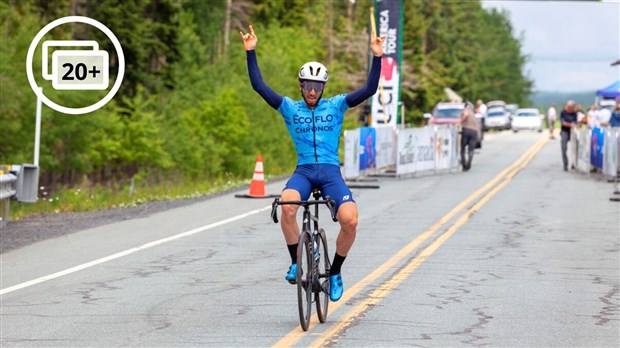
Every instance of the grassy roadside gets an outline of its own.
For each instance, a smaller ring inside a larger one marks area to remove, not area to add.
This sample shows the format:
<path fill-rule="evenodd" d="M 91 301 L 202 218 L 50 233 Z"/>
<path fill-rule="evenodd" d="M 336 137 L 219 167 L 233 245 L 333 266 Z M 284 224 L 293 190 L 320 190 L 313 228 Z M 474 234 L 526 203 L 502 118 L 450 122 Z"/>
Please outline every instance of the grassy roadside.
<path fill-rule="evenodd" d="M 146 203 L 156 201 L 187 199 L 200 197 L 244 186 L 250 184 L 250 179 L 220 179 L 216 180 L 202 181 L 197 180 L 180 183 L 162 183 L 157 185 L 137 184 L 132 188 L 130 184 L 109 187 L 98 185 L 67 188 L 62 188 L 52 193 L 47 192 L 43 186 L 39 192 L 39 200 L 35 203 L 31 204 L 12 201 L 10 210 L 11 220 L 17 220 L 32 216 L 53 214 L 63 212 L 83 212 L 135 206 Z"/>

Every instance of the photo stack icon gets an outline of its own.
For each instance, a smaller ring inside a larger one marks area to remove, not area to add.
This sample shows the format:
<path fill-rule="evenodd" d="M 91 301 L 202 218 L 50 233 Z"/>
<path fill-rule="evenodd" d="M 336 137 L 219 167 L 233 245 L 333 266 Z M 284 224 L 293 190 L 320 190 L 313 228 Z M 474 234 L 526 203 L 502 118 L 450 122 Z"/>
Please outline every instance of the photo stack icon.
<path fill-rule="evenodd" d="M 88 40 L 48 40 L 43 43 L 42 48 L 42 75 L 44 79 L 52 81 L 53 88 L 57 90 L 104 90 L 108 88 L 109 84 L 109 57 L 108 52 L 99 50 L 99 45 L 96 41 Z M 48 56 L 50 48 L 56 47 L 88 47 L 92 49 L 88 50 L 69 50 L 65 49 L 61 50 L 55 50 L 52 55 L 52 72 L 49 74 L 48 65 Z"/>

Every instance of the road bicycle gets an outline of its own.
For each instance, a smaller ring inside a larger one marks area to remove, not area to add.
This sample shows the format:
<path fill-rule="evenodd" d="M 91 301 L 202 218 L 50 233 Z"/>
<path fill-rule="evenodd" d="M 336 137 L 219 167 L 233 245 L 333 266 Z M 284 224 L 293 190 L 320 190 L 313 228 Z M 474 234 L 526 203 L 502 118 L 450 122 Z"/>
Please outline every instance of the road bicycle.
<path fill-rule="evenodd" d="M 301 326 L 304 331 L 308 331 L 313 301 L 316 305 L 318 319 L 322 323 L 326 322 L 328 310 L 330 285 L 329 280 L 329 274 L 331 263 L 328 254 L 328 249 L 326 235 L 324 229 L 319 227 L 319 206 L 324 205 L 329 208 L 333 222 L 337 222 L 335 207 L 335 202 L 328 196 L 321 200 L 321 190 L 315 189 L 312 193 L 314 200 L 302 201 L 281 201 L 277 197 L 272 204 L 271 216 L 274 222 L 278 224 L 277 207 L 281 205 L 298 205 L 303 207 L 302 227 L 298 242 L 296 279 L 299 316 Z M 315 206 L 314 213 L 311 212 L 311 206 Z"/>

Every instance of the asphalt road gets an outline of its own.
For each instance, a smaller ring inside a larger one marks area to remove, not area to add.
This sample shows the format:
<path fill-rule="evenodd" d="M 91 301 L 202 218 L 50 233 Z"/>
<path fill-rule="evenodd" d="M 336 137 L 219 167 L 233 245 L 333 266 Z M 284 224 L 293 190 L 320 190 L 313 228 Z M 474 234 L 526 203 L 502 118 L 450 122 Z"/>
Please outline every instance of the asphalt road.
<path fill-rule="evenodd" d="M 472 170 L 404 179 L 380 178 L 380 189 L 353 189 L 360 213 L 357 240 L 343 267 L 345 294 L 339 302 L 331 303 L 327 324 L 314 321 L 306 334 L 299 329 L 295 288 L 282 280 L 290 262 L 279 226 L 269 222 L 269 200 L 234 198 L 232 194 L 138 218 L 112 223 L 46 240 L 1 254 L 0 346 L 4 347 L 81 346 L 288 346 L 399 347 L 403 346 L 618 347 L 620 343 L 620 203 L 608 201 L 615 188 L 600 177 L 562 171 L 559 140 L 547 141 L 537 132 L 486 134 L 484 148 L 475 156 Z M 325 217 L 324 222 L 332 252 L 338 226 Z M 268 183 L 267 193 L 279 193 L 284 182 Z"/>

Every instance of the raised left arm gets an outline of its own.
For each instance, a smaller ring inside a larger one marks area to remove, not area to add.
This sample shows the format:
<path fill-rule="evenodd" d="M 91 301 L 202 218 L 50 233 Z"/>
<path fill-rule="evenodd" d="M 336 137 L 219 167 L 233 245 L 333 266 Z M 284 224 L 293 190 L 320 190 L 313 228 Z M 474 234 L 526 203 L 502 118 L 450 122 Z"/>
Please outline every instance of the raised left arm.
<path fill-rule="evenodd" d="M 378 56 L 374 56 L 372 62 L 371 69 L 367 81 L 365 85 L 359 89 L 351 93 L 347 94 L 345 98 L 346 102 L 349 107 L 354 107 L 360 104 L 367 99 L 376 93 L 378 86 L 380 76 L 381 68 L 381 63 L 382 57 Z"/>

